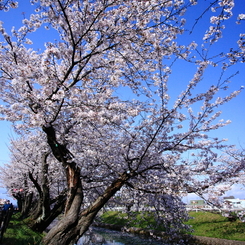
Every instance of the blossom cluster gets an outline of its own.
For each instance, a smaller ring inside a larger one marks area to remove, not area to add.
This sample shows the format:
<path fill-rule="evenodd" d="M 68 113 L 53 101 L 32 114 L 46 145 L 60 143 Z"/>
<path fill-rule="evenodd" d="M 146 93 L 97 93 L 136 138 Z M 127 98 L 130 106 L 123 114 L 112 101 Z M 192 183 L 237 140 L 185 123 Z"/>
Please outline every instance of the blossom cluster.
<path fill-rule="evenodd" d="M 195 5 L 197 1 L 124 0 L 108 1 L 32 0 L 32 4 L 38 4 L 36 12 L 23 20 L 23 26 L 17 30 L 13 28 L 10 36 L 4 28 L 4 24 L 0 22 L 0 32 L 3 40 L 0 44 L 0 90 L 2 102 L 0 106 L 1 119 L 12 121 L 15 129 L 20 135 L 19 139 L 12 142 L 12 162 L 3 170 L 1 178 L 9 189 L 23 189 L 39 195 L 35 187 L 36 182 L 45 180 L 53 197 L 58 196 L 60 191 L 69 188 L 73 190 L 67 179 L 74 177 L 69 171 L 76 170 L 83 185 L 83 199 L 78 209 L 97 206 L 102 201 L 116 182 L 122 184 L 113 192 L 124 206 L 130 201 L 144 209 L 151 206 L 165 215 L 157 217 L 164 223 L 167 232 L 173 237 L 187 228 L 182 221 L 188 217 L 180 198 L 192 192 L 202 195 L 211 189 L 213 193 L 222 193 L 213 186 L 228 180 L 234 181 L 243 168 L 243 163 L 238 161 L 233 165 L 234 158 L 220 158 L 219 151 L 225 152 L 230 148 L 225 139 L 213 138 L 211 132 L 227 125 L 232 121 L 221 119 L 221 107 L 239 95 L 242 89 L 230 91 L 228 87 L 229 81 L 221 76 L 220 81 L 205 85 L 205 89 L 200 91 L 205 74 L 210 67 L 219 69 L 202 45 L 192 40 L 188 45 L 177 38 L 185 34 L 185 13 Z M 210 18 L 211 24 L 204 36 L 204 43 L 209 40 L 213 46 L 222 36 L 225 21 L 231 18 L 235 0 L 218 0 L 213 10 L 218 14 Z M 169 80 L 174 70 L 174 64 L 179 61 L 192 64 L 196 70 L 183 91 L 174 99 L 169 91 Z M 237 42 L 239 50 L 229 52 L 220 56 L 224 64 L 220 71 L 222 75 L 233 65 L 244 60 L 244 33 Z M 31 33 L 42 29 L 43 25 L 55 34 L 57 41 L 48 40 L 43 51 L 32 49 Z M 238 17 L 243 20 L 243 14 Z"/>

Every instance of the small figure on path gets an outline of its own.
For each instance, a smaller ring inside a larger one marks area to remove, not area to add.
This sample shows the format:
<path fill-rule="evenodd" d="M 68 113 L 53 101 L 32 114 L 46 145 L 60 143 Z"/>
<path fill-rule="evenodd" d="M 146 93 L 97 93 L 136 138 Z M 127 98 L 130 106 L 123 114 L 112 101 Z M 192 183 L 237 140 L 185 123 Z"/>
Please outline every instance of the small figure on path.
<path fill-rule="evenodd" d="M 8 210 L 12 210 L 13 208 L 12 202 L 11 204 L 9 200 L 7 200 L 5 204 L 3 206 L 3 211 L 5 214 Z"/>

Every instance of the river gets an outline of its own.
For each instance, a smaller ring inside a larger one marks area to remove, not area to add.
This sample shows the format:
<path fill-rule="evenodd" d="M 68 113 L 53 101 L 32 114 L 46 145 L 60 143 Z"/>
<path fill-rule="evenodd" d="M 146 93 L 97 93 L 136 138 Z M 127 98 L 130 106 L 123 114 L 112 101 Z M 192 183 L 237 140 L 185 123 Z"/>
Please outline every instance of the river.
<path fill-rule="evenodd" d="M 138 235 L 116 231 L 106 229 L 102 228 L 99 228 L 95 227 L 97 228 L 92 228 L 92 230 L 88 232 L 82 237 L 81 237 L 76 245 L 164 245 L 163 242 L 155 239 L 143 237 Z M 165 245 L 167 245 L 166 242 Z"/>

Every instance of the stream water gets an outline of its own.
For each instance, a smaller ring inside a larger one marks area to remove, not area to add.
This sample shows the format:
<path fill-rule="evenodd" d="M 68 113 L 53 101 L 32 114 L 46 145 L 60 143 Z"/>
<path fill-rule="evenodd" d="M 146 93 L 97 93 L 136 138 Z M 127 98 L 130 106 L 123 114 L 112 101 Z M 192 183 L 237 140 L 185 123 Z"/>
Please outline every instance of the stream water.
<path fill-rule="evenodd" d="M 81 237 L 76 245 L 167 245 L 167 244 L 155 239 L 143 237 L 136 235 L 122 232 L 110 230 L 102 228 L 92 228 L 92 230 L 88 232 L 82 237 Z"/>

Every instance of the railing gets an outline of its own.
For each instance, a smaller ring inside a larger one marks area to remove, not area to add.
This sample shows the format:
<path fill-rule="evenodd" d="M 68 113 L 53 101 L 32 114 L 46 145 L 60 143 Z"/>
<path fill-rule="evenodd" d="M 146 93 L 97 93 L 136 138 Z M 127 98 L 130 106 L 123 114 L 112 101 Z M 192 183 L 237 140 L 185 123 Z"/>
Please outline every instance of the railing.
<path fill-rule="evenodd" d="M 212 207 L 208 205 L 186 205 L 186 209 L 189 211 L 211 211 L 228 212 L 232 212 L 230 211 L 234 212 L 243 211 L 245 210 L 245 208 L 237 207 L 232 207 L 228 208 L 224 207 L 219 208 L 217 207 Z"/>

